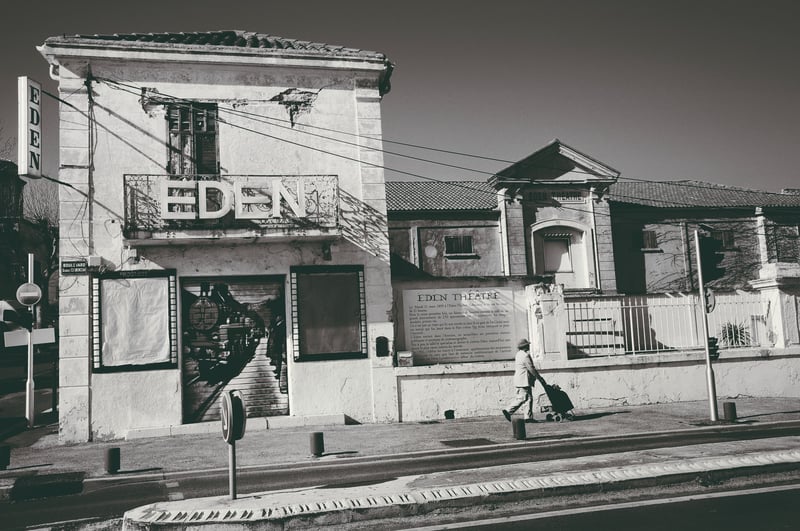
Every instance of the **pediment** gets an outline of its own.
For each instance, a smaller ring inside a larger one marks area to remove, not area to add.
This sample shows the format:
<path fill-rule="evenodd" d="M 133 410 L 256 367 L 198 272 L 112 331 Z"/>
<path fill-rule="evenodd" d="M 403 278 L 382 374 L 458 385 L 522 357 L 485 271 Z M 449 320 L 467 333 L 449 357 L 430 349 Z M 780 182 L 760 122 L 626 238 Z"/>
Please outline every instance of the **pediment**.
<path fill-rule="evenodd" d="M 495 174 L 490 181 L 497 189 L 511 187 L 518 188 L 527 185 L 582 185 L 590 187 L 595 186 L 605 187 L 616 182 L 620 174 L 617 170 L 565 144 L 556 138 L 547 145 L 530 155 Z"/>

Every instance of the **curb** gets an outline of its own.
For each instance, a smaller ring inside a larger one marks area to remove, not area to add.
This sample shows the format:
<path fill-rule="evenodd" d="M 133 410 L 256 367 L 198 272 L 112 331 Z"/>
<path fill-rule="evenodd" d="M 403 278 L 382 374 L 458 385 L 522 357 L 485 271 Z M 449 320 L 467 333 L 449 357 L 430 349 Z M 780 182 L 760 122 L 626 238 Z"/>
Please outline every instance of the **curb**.
<path fill-rule="evenodd" d="M 584 472 L 558 473 L 513 480 L 506 480 L 419 490 L 398 491 L 366 496 L 337 497 L 335 491 L 329 499 L 303 501 L 303 497 L 310 498 L 307 492 L 296 492 L 297 503 L 268 505 L 269 494 L 252 495 L 233 501 L 223 498 L 207 498 L 194 501 L 208 504 L 214 508 L 193 510 L 188 508 L 186 501 L 167 502 L 148 505 L 126 512 L 123 523 L 125 529 L 149 529 L 156 527 L 160 530 L 184 529 L 188 526 L 214 525 L 214 529 L 275 528 L 292 524 L 307 526 L 325 526 L 388 518 L 420 515 L 434 511 L 474 506 L 489 503 L 504 503 L 548 496 L 586 493 L 681 483 L 711 476 L 733 477 L 752 474 L 756 469 L 760 472 L 774 472 L 800 469 L 800 450 L 770 452 L 753 452 L 748 454 L 710 458 L 676 460 L 652 464 L 605 468 Z"/>

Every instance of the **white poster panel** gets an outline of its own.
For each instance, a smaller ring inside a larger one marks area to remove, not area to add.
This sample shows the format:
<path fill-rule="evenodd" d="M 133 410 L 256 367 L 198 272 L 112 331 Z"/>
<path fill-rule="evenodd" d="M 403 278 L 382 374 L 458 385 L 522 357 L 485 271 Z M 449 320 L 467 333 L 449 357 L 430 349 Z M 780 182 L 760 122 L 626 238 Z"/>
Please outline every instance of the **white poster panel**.
<path fill-rule="evenodd" d="M 518 339 L 516 327 L 515 312 L 520 311 L 516 306 L 512 288 L 466 288 L 462 289 L 438 289 L 404 290 L 403 297 L 406 347 L 413 352 L 414 365 L 426 365 L 443 363 L 506 360 L 512 359 Z"/>
<path fill-rule="evenodd" d="M 138 278 L 103 279 L 101 287 L 102 299 L 102 358 L 104 366 L 143 365 L 170 362 L 169 297 L 168 277 Z"/>

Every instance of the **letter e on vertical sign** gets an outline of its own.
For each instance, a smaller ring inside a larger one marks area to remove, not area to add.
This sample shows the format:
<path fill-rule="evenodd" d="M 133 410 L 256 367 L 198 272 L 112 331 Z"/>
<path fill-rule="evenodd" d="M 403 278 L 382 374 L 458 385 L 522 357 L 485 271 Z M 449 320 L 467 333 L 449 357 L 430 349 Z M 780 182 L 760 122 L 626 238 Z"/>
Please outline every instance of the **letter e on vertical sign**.
<path fill-rule="evenodd" d="M 40 83 L 21 75 L 18 79 L 18 173 L 29 178 L 42 178 L 42 93 Z"/>

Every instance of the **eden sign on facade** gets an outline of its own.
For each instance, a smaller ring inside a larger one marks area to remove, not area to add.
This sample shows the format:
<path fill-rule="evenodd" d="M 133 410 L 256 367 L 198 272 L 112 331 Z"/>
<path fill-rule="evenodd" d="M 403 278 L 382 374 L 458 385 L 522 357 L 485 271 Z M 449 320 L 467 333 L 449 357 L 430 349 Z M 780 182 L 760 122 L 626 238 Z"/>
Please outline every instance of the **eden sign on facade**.
<path fill-rule="evenodd" d="M 307 216 L 304 185 L 302 180 L 296 181 L 296 195 L 289 194 L 281 181 L 277 179 L 272 179 L 270 193 L 266 193 L 265 189 L 255 189 L 241 182 L 228 183 L 219 181 L 163 181 L 161 193 L 161 219 L 219 219 L 233 211 L 236 219 L 282 218 L 281 203 L 287 205 L 294 217 L 303 218 Z M 196 205 L 198 210 L 188 208 L 184 210 L 180 205 Z"/>
<path fill-rule="evenodd" d="M 196 223 L 196 228 L 255 227 L 269 228 L 292 227 L 327 229 L 338 227 L 339 203 L 338 177 L 331 175 L 272 176 L 242 175 L 189 175 L 185 176 L 129 174 L 124 176 L 125 190 L 126 225 L 129 229 L 149 231 L 169 231 L 178 223 Z"/>

